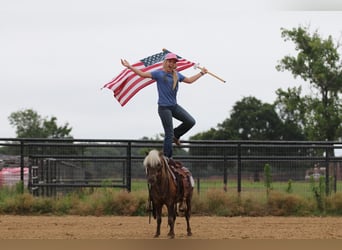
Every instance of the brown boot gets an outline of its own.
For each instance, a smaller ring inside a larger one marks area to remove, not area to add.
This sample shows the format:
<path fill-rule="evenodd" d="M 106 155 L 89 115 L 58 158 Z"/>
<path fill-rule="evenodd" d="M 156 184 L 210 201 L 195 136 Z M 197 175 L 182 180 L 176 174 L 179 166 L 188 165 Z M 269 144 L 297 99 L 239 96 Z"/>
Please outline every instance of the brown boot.
<path fill-rule="evenodd" d="M 180 139 L 175 137 L 174 136 L 173 141 L 177 146 L 180 146 L 181 144 Z"/>

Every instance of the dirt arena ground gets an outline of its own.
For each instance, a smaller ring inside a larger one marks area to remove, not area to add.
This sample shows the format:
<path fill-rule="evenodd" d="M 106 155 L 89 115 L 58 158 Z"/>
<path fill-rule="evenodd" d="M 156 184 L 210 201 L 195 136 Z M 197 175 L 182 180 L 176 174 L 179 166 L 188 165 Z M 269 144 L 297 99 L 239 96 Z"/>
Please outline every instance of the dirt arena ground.
<path fill-rule="evenodd" d="M 181 217 L 177 218 L 175 229 L 176 239 L 342 239 L 342 217 L 318 217 L 308 218 L 286 217 L 211 217 L 193 216 L 191 219 L 191 225 L 194 236 L 188 237 L 186 234 L 186 228 L 185 219 Z M 103 217 L 98 217 L 88 216 L 84 217 L 76 216 L 18 216 L 0 215 L 0 239 L 152 239 L 156 228 L 156 221 L 152 219 L 150 225 L 147 217 L 123 217 L 119 216 Z M 163 218 L 160 239 L 167 239 L 167 218 Z"/>

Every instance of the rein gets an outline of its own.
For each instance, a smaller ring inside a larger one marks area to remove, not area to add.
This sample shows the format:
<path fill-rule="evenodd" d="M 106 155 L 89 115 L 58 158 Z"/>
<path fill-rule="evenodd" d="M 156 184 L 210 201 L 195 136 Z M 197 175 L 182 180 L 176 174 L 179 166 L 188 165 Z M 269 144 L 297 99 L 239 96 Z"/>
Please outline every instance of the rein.
<path fill-rule="evenodd" d="M 169 178 L 170 178 L 169 174 L 168 165 L 165 157 L 161 156 L 162 159 L 161 160 L 162 164 L 161 169 L 161 186 L 165 188 L 167 192 L 167 196 L 169 196 L 169 186 L 170 182 Z"/>

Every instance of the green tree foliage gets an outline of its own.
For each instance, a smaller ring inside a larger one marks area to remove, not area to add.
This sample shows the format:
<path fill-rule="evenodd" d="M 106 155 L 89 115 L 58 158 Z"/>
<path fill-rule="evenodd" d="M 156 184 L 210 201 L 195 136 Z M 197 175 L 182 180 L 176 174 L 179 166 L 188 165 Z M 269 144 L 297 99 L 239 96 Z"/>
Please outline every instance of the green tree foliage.
<path fill-rule="evenodd" d="M 299 88 L 293 87 L 295 88 L 288 88 L 287 91 L 280 89 L 276 90 L 277 98 L 274 104 L 276 111 L 283 123 L 284 127 L 284 138 L 290 139 L 303 140 L 309 136 L 305 133 L 305 129 L 309 119 L 310 114 L 307 112 L 309 104 L 310 98 L 309 96 L 301 97 L 302 87 L 297 87 Z"/>
<path fill-rule="evenodd" d="M 303 138 L 300 128 L 294 124 L 290 125 L 283 122 L 275 111 L 275 106 L 271 104 L 261 102 L 261 101 L 254 97 L 245 97 L 241 100 L 236 102 L 229 118 L 225 119 L 222 123 L 218 124 L 217 128 L 212 128 L 208 131 L 194 135 L 191 139 L 204 140 L 208 139 L 215 140 L 297 140 Z"/>
<path fill-rule="evenodd" d="M 234 107 L 229 121 L 225 122 L 229 124 L 230 129 L 237 132 L 237 138 L 244 140 L 277 140 L 282 139 L 281 130 L 281 122 L 272 105 L 267 103 L 263 103 L 259 100 L 254 97 L 246 97 L 237 102 Z"/>
<path fill-rule="evenodd" d="M 341 110 L 342 104 L 340 94 L 342 87 L 342 67 L 340 57 L 338 53 L 339 44 L 335 45 L 331 36 L 324 40 L 317 32 L 310 33 L 308 27 L 299 27 L 291 30 L 283 29 L 281 34 L 285 41 L 291 41 L 295 44 L 295 48 L 298 53 L 296 56 L 285 56 L 276 67 L 278 71 L 290 71 L 296 79 L 298 76 L 312 85 L 313 96 L 301 96 L 301 88 L 288 89 L 287 91 L 277 90 L 278 98 L 277 103 L 282 116 L 288 124 L 298 124 L 302 127 L 306 136 L 310 140 L 323 140 L 334 141 L 341 137 L 341 127 L 342 121 Z"/>
<path fill-rule="evenodd" d="M 53 116 L 54 117 L 48 118 L 43 118 L 35 111 L 31 109 L 24 110 L 11 113 L 8 118 L 11 125 L 16 128 L 17 138 L 71 138 L 70 131 L 71 133 L 72 128 L 70 128 L 68 123 L 62 126 L 57 126 L 57 118 Z"/>

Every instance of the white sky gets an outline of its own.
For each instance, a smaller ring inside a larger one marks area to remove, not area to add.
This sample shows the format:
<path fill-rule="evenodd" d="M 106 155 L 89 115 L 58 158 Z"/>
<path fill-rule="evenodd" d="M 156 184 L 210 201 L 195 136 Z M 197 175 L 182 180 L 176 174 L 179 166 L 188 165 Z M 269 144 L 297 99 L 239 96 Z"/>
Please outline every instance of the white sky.
<path fill-rule="evenodd" d="M 33 109 L 43 117 L 56 116 L 59 126 L 67 122 L 73 129 L 71 134 L 77 139 L 139 139 L 145 136 L 154 137 L 163 131 L 157 112 L 157 99 L 156 86 L 153 84 L 139 92 L 126 106 L 121 107 L 109 89 L 100 90 L 103 85 L 119 74 L 123 68 L 119 58 L 124 58 L 133 63 L 140 59 L 158 52 L 166 48 L 189 60 L 199 63 L 226 80 L 225 84 L 208 75 L 191 85 L 181 84 L 178 96 L 178 102 L 193 115 L 197 122 L 195 126 L 183 139 L 200 132 L 207 131 L 228 118 L 234 104 L 245 96 L 253 96 L 265 102 L 271 103 L 276 99 L 275 89 L 297 86 L 302 82 L 293 79 L 292 74 L 275 71 L 275 66 L 282 57 L 289 54 L 294 55 L 294 45 L 290 42 L 285 42 L 281 37 L 280 27 L 291 29 L 303 25 L 311 25 L 312 31 L 317 30 L 325 38 L 330 34 L 336 41 L 341 40 L 342 30 L 342 3 L 336 0 L 308 1 L 281 0 L 274 4 L 270 0 L 256 1 L 252 0 L 236 1 L 210 0 L 174 0 L 170 1 L 152 0 L 127 0 L 123 1 L 101 0 L 60 0 L 56 1 L 38 0 L 0 0 L 0 138 L 8 138 L 15 137 L 15 128 L 10 126 L 8 116 L 13 112 L 29 108 Z M 199 71 L 192 68 L 181 72 L 189 77 Z M 308 88 L 306 82 L 303 87 Z"/>

